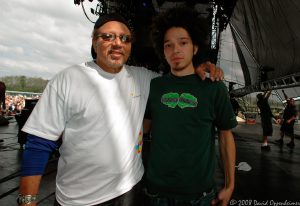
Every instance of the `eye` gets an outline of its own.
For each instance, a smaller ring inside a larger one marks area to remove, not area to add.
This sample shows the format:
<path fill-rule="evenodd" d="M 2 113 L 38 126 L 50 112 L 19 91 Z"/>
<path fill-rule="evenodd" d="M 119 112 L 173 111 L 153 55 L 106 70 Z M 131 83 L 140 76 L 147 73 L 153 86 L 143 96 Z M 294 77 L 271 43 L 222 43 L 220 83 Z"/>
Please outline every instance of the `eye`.
<path fill-rule="evenodd" d="M 125 43 L 130 43 L 132 40 L 131 36 L 127 35 L 120 35 L 119 37 L 122 42 Z"/>
<path fill-rule="evenodd" d="M 183 46 L 188 44 L 188 42 L 187 41 L 183 41 L 179 43 L 182 45 L 183 45 Z"/>
<path fill-rule="evenodd" d="M 97 37 L 99 37 L 103 39 L 105 41 L 113 41 L 115 39 L 115 35 L 114 34 L 104 33 L 100 33 L 102 34 L 98 34 Z"/>
<path fill-rule="evenodd" d="M 164 48 L 171 48 L 173 46 L 169 43 L 165 43 L 167 44 L 164 44 Z"/>
<path fill-rule="evenodd" d="M 103 33 L 101 36 L 102 39 L 106 41 L 109 41 L 115 38 L 113 37 L 114 35 L 113 34 Z"/>

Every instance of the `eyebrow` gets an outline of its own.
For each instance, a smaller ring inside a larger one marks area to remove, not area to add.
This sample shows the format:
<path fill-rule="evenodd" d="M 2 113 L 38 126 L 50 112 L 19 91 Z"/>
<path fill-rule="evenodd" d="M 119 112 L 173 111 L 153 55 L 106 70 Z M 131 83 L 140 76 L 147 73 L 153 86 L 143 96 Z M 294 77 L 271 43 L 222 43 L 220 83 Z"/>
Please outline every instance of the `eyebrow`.
<path fill-rule="evenodd" d="M 186 37 L 181 37 L 177 39 L 181 40 L 190 40 L 192 38 Z M 169 40 L 164 40 L 164 43 L 171 41 Z"/>
<path fill-rule="evenodd" d="M 125 31 L 116 31 L 113 29 L 107 29 L 106 31 L 102 31 L 98 30 L 99 33 L 107 33 L 114 34 L 118 33 L 127 35 L 131 35 L 131 34 L 130 30 L 129 32 Z"/>

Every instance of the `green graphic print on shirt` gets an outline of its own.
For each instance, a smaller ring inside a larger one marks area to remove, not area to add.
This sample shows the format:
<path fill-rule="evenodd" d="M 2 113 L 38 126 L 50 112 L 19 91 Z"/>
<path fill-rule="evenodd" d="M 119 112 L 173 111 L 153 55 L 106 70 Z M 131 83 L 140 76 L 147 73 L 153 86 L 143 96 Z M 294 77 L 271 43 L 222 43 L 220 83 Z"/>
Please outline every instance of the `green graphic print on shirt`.
<path fill-rule="evenodd" d="M 172 93 L 163 94 L 161 98 L 161 103 L 171 108 L 175 108 L 177 105 L 182 109 L 190 107 L 197 107 L 198 101 L 196 97 L 189 93 L 182 93 L 179 97 L 179 94 L 178 93 L 174 93 L 170 92 Z"/>

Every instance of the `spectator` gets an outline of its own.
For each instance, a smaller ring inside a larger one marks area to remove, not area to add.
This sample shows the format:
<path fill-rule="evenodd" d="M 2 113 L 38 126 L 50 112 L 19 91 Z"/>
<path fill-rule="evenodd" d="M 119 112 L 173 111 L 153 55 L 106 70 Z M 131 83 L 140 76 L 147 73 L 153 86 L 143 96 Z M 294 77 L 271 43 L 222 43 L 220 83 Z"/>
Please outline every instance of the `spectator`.
<path fill-rule="evenodd" d="M 238 112 L 241 111 L 242 111 L 242 109 L 239 104 L 237 100 L 236 99 L 233 94 L 230 94 L 230 101 L 234 112 L 235 116 L 238 116 Z"/>
<path fill-rule="evenodd" d="M 3 111 L 5 111 L 6 108 L 5 99 L 6 86 L 5 83 L 0 81 L 0 112 Z"/>
<path fill-rule="evenodd" d="M 271 91 L 265 91 L 267 92 L 257 94 L 257 100 L 258 98 L 257 105 L 260 110 L 261 122 L 261 123 L 263 131 L 263 136 L 261 148 L 262 150 L 266 150 L 266 151 L 270 150 L 270 147 L 268 143 L 268 136 L 272 136 L 273 132 L 272 118 L 274 118 L 274 116 L 272 113 L 268 100 L 271 94 Z"/>
<path fill-rule="evenodd" d="M 282 92 L 284 96 L 287 103 L 287 104 L 284 110 L 283 117 L 281 120 L 277 120 L 279 121 L 277 122 L 282 124 L 280 130 L 280 139 L 276 140 L 277 143 L 281 146 L 283 145 L 283 141 L 284 135 L 290 136 L 291 137 L 291 141 L 288 143 L 287 144 L 288 147 L 293 148 L 295 147 L 294 138 L 294 126 L 297 115 L 296 105 L 295 104 L 295 100 L 292 98 L 288 98 L 288 97 L 284 91 L 283 89 Z"/>

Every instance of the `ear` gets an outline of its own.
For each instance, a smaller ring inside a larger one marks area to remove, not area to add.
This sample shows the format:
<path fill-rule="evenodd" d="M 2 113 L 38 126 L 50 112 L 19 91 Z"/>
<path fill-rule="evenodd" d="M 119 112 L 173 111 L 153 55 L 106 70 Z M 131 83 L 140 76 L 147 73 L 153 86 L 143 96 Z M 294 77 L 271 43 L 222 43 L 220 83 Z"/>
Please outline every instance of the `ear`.
<path fill-rule="evenodd" d="M 196 55 L 198 51 L 198 47 L 199 46 L 195 45 L 193 47 L 193 54 Z"/>
<path fill-rule="evenodd" d="M 93 38 L 92 40 L 91 53 L 92 56 L 94 60 L 95 59 L 97 58 L 97 49 L 99 42 L 96 41 L 96 38 Z"/>
<path fill-rule="evenodd" d="M 98 50 L 96 49 L 98 45 L 96 39 L 93 38 L 92 43 L 93 48 L 95 52 Z"/>

